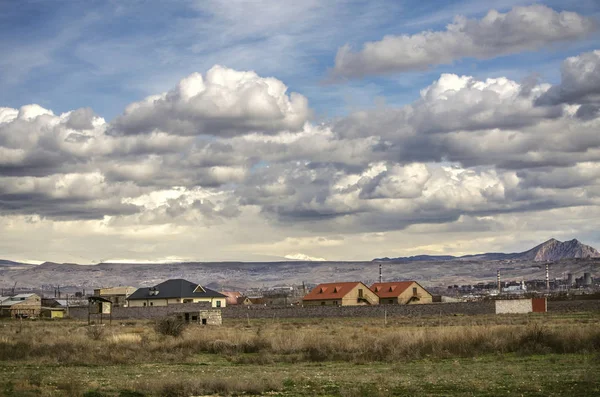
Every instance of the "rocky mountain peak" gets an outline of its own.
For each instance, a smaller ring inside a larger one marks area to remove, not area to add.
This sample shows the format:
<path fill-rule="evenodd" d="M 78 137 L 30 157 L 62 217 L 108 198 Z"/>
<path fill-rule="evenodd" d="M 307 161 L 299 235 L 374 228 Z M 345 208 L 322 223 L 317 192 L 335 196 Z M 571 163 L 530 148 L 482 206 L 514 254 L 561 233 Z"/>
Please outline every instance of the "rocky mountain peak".
<path fill-rule="evenodd" d="M 591 258 L 600 257 L 600 252 L 590 246 L 583 244 L 576 239 L 562 242 L 553 238 L 545 242 L 524 253 L 528 258 L 537 261 L 555 261 L 570 258 Z"/>

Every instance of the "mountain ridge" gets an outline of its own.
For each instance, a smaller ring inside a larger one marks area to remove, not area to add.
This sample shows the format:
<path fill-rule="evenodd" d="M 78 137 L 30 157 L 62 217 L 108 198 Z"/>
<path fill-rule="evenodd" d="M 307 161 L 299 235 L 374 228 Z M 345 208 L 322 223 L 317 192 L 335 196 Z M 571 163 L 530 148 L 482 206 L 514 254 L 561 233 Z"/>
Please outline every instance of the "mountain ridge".
<path fill-rule="evenodd" d="M 552 238 L 526 251 L 515 253 L 492 253 L 474 254 L 461 256 L 443 255 L 438 256 L 432 255 L 419 255 L 415 256 L 391 258 L 387 257 L 373 259 L 372 262 L 411 262 L 427 260 L 428 261 L 485 260 L 518 260 L 539 262 L 548 261 L 558 261 L 564 259 L 589 258 L 600 258 L 600 252 L 591 246 L 583 244 L 576 239 L 574 239 L 562 242 L 554 238 Z"/>

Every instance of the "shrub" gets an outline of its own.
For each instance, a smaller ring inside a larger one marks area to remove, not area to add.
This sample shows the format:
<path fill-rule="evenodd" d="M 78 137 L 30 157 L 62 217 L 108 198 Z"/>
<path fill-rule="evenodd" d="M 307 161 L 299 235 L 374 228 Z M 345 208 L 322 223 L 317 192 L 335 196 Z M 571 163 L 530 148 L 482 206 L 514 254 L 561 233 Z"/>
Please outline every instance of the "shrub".
<path fill-rule="evenodd" d="M 104 397 L 105 395 L 99 391 L 95 390 L 91 390 L 86 392 L 83 394 L 83 397 Z"/>
<path fill-rule="evenodd" d="M 157 322 L 155 326 L 155 331 L 161 335 L 177 337 L 181 336 L 185 328 L 186 324 L 183 322 L 174 318 L 167 317 Z"/>
<path fill-rule="evenodd" d="M 88 326 L 86 330 L 86 334 L 90 339 L 95 340 L 99 340 L 103 339 L 104 335 L 104 328 L 96 326 Z"/>

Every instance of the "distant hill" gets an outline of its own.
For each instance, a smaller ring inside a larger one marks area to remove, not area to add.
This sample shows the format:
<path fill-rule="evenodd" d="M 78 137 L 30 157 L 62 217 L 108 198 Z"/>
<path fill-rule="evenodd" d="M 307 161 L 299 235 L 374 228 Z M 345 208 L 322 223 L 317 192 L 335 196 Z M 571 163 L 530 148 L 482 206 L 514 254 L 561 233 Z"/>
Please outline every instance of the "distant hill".
<path fill-rule="evenodd" d="M 442 256 L 421 255 L 406 257 L 389 258 L 387 257 L 374 259 L 373 262 L 405 262 L 428 261 L 440 261 L 473 260 L 479 261 L 500 260 L 544 261 L 558 261 L 564 259 L 587 258 L 600 258 L 600 253 L 594 248 L 584 244 L 575 239 L 568 241 L 562 242 L 553 238 L 531 249 L 520 253 L 488 253 L 472 255 L 458 256 L 460 257 L 446 255 Z"/>

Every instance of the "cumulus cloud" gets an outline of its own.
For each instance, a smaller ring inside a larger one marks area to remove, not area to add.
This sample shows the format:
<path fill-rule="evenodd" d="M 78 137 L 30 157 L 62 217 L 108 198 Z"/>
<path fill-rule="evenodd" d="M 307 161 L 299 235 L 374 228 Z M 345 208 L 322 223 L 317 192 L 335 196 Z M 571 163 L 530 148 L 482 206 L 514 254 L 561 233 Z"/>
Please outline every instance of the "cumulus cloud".
<path fill-rule="evenodd" d="M 472 77 L 443 74 L 440 78 L 422 90 L 420 98 L 411 104 L 398 108 L 389 107 L 380 109 L 356 112 L 334 123 L 332 128 L 334 136 L 344 141 L 362 138 L 371 140 L 372 144 L 362 157 L 368 161 L 390 161 L 406 164 L 416 162 L 456 162 L 469 167 L 488 165 L 514 169 L 545 166 L 570 166 L 579 161 L 598 160 L 600 138 L 595 130 L 599 125 L 596 119 L 584 120 L 577 116 L 578 109 L 557 105 L 538 107 L 535 102 L 551 88 L 549 84 L 520 84 L 506 78 L 493 78 L 479 80 Z"/>
<path fill-rule="evenodd" d="M 501 13 L 493 9 L 479 20 L 457 16 L 453 23 L 449 24 L 445 31 L 426 31 L 414 35 L 386 36 L 380 41 L 365 43 L 359 52 L 353 52 L 349 45 L 342 46 L 337 52 L 333 74 L 340 77 L 360 77 L 365 75 L 420 70 L 433 65 L 448 64 L 465 57 L 485 59 L 537 49 L 556 42 L 578 39 L 594 31 L 596 27 L 595 22 L 591 19 L 573 12 L 564 11 L 557 12 L 543 5 L 534 5 L 526 7 L 515 7 L 507 13 Z"/>
<path fill-rule="evenodd" d="M 561 69 L 561 83 L 552 87 L 535 102 L 539 105 L 553 105 L 565 103 L 572 104 L 583 104 L 578 116 L 582 118 L 592 118 L 597 113 L 600 106 L 600 49 L 595 51 L 584 53 L 580 55 L 568 58 L 563 63 Z"/>
<path fill-rule="evenodd" d="M 114 135 L 146 134 L 156 131 L 167 131 L 172 134 L 185 135 L 200 135 L 231 136 L 257 131 L 274 133 L 283 130 L 299 130 L 310 116 L 307 99 L 298 93 L 287 94 L 287 88 L 281 81 L 274 78 L 263 78 L 252 72 L 237 71 L 220 66 L 213 66 L 203 77 L 200 73 L 195 73 L 181 80 L 174 89 L 166 93 L 149 97 L 142 101 L 130 104 L 125 110 L 124 114 L 118 117 L 111 123 L 110 132 Z"/>
<path fill-rule="evenodd" d="M 287 236 L 290 240 L 276 249 L 260 248 L 262 254 L 310 253 L 316 258 L 331 257 L 327 251 L 313 251 L 310 246 L 333 247 L 339 242 L 306 240 L 315 233 L 324 238 L 365 233 L 365 241 L 386 240 L 385 234 L 424 224 L 451 224 L 457 229 L 470 227 L 460 220 L 469 219 L 481 227 L 495 227 L 495 221 L 480 221 L 506 214 L 597 205 L 599 200 L 600 119 L 580 114 L 588 110 L 579 104 L 558 103 L 539 106 L 538 101 L 555 88 L 536 79 L 520 83 L 501 77 L 482 79 L 445 73 L 422 90 L 413 103 L 398 107 L 387 106 L 354 113 L 331 122 L 315 124 L 303 120 L 293 129 L 273 113 L 273 125 L 253 131 L 246 122 L 235 124 L 235 133 L 192 133 L 179 125 L 195 125 L 194 116 L 210 118 L 208 91 L 216 102 L 223 100 L 226 90 L 236 102 L 244 88 L 232 89 L 231 78 L 218 82 L 219 72 L 212 78 L 195 75 L 185 79 L 171 92 L 157 96 L 157 101 L 131 105 L 136 117 L 124 123 L 128 113 L 109 124 L 87 107 L 58 115 L 37 105 L 0 109 L 0 212 L 11 217 L 30 216 L 94 224 L 98 233 L 126 235 L 139 240 L 166 233 L 181 235 L 197 228 L 219 229 L 222 236 L 236 235 L 242 241 L 256 243 L 263 230 L 271 230 L 271 240 Z M 268 84 L 254 74 L 234 73 L 244 85 L 247 80 L 269 91 Z M 280 100 L 293 102 L 280 85 Z M 232 108 L 223 106 L 221 115 L 230 114 Z M 180 124 L 180 115 L 193 116 Z M 308 241 L 305 245 L 293 245 L 292 241 Z M 146 122 L 152 128 L 135 129 Z M 150 106 L 141 113 L 136 113 L 139 107 Z M 126 124 L 134 129 L 118 129 Z M 194 108 L 196 98 L 202 106 Z"/>

